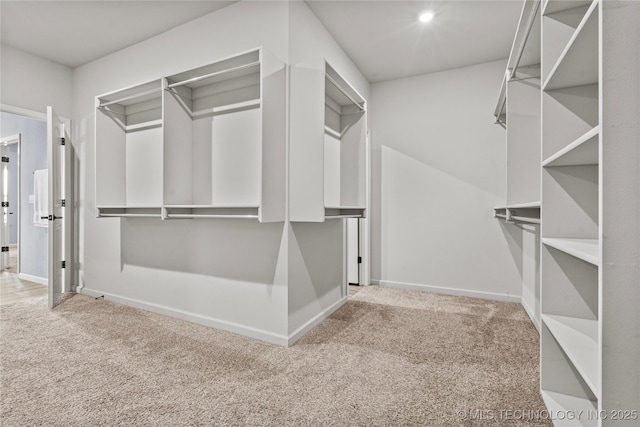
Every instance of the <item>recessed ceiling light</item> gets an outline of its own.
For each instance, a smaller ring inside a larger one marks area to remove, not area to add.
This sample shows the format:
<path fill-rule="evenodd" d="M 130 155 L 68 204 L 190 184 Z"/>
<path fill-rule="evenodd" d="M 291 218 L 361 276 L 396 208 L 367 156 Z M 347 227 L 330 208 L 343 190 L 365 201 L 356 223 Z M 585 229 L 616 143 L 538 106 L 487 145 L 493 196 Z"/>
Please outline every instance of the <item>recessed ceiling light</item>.
<path fill-rule="evenodd" d="M 428 22 L 432 20 L 434 16 L 435 15 L 431 12 L 423 12 L 419 17 L 419 21 L 422 22 Z"/>

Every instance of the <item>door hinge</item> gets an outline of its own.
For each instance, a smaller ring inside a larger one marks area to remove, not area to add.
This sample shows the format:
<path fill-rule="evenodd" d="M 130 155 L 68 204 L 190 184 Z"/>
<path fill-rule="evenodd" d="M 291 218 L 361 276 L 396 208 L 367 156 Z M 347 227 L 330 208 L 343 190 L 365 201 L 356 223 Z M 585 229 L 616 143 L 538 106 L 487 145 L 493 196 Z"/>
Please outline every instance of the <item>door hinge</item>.
<path fill-rule="evenodd" d="M 66 207 L 66 201 L 65 199 L 61 199 L 61 207 Z"/>
<path fill-rule="evenodd" d="M 360 264 L 362 263 L 362 257 L 360 256 L 358 256 L 357 263 Z"/>
<path fill-rule="evenodd" d="M 61 140 L 61 145 L 63 145 L 64 147 L 65 143 L 66 142 L 64 137 L 62 137 Z"/>
<path fill-rule="evenodd" d="M 66 268 L 66 261 L 61 261 L 61 267 L 62 269 Z"/>
<path fill-rule="evenodd" d="M 10 160 L 10 158 L 6 156 L 2 156 L 1 161 L 5 163 L 8 163 Z"/>
<path fill-rule="evenodd" d="M 2 246 L 1 248 L 1 252 L 9 252 L 9 246 Z"/>
<path fill-rule="evenodd" d="M 9 207 L 9 203 L 8 201 L 4 201 L 1 203 L 1 207 Z"/>

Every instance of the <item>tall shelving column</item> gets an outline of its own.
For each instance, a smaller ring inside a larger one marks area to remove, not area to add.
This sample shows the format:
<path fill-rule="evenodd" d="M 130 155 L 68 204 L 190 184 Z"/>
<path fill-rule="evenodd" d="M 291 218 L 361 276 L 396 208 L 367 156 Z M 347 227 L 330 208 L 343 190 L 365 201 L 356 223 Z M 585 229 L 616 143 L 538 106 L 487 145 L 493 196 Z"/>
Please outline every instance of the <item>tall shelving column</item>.
<path fill-rule="evenodd" d="M 640 324 L 637 303 L 640 299 L 638 261 L 640 257 L 638 145 L 639 127 L 638 74 L 638 21 L 640 3 L 624 2 L 550 0 L 544 5 L 542 35 L 542 107 L 541 316 L 541 392 L 550 411 L 585 411 L 573 420 L 562 419 L 561 425 L 606 425 L 617 422 L 621 425 L 637 425 L 640 396 Z"/>
<path fill-rule="evenodd" d="M 540 92 L 541 82 L 540 73 L 541 51 L 541 0 L 525 0 L 507 64 L 498 102 L 494 113 L 497 123 L 506 129 L 506 201 L 504 205 L 494 207 L 494 216 L 508 223 L 513 232 L 519 233 L 520 244 L 522 293 L 521 302 L 536 328 L 540 329 L 540 282 L 539 278 L 540 242 L 540 184 L 541 178 L 540 157 L 541 101 Z"/>

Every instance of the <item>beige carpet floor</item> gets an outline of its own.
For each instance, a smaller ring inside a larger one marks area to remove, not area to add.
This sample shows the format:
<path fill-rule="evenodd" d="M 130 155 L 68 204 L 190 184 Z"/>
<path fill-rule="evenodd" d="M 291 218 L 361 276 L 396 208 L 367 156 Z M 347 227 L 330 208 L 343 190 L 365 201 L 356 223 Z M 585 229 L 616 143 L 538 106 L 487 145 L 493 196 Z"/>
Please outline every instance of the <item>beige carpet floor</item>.
<path fill-rule="evenodd" d="M 0 306 L 1 426 L 75 426 L 130 425 L 153 426 L 212 425 L 398 425 L 452 426 L 457 425 L 544 425 L 549 421 L 499 411 L 544 411 L 538 388 L 538 335 L 520 305 L 373 287 L 362 288 L 348 303 L 290 348 L 283 348 L 176 319 L 78 295 L 49 311 L 44 300 Z"/>

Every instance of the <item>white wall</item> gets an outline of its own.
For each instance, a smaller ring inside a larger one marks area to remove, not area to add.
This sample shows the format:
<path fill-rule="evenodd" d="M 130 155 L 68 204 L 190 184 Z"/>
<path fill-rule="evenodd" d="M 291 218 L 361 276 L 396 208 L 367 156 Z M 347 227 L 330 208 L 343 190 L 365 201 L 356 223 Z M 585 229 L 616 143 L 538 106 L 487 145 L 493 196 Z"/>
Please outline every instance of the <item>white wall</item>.
<path fill-rule="evenodd" d="M 164 221 L 149 219 L 95 219 L 95 161 L 94 96 L 183 71 L 262 46 L 281 60 L 286 62 L 288 51 L 288 15 L 286 2 L 239 2 L 140 43 L 75 69 L 73 81 L 73 115 L 76 120 L 75 145 L 80 161 L 80 222 L 79 237 L 81 248 L 79 256 L 80 282 L 84 292 L 102 294 L 114 300 L 166 313 L 286 345 L 288 335 L 287 310 L 287 237 L 283 223 L 261 224 L 254 220 L 229 220 L 221 219 Z"/>
<path fill-rule="evenodd" d="M 295 338 L 315 323 L 309 319 L 321 320 L 346 301 L 343 286 L 346 279 L 343 264 L 344 255 L 343 250 L 344 228 L 341 220 L 330 220 L 323 223 L 291 223 L 289 230 L 289 293 L 288 297 L 289 321 L 289 333 Z M 289 63 L 293 65 L 313 65 L 323 67 L 325 58 L 363 97 L 368 98 L 370 93 L 370 85 L 361 73 L 304 2 L 289 2 Z M 297 140 L 291 137 L 290 144 L 296 144 Z M 292 85 L 292 91 L 300 88 Z M 323 80 L 323 74 L 319 74 Z"/>
<path fill-rule="evenodd" d="M 384 285 L 440 291 L 448 293 L 520 301 L 522 281 L 514 258 L 523 256 L 511 250 L 513 237 L 500 221 L 493 218 L 493 207 L 505 203 L 506 158 L 503 129 L 493 124 L 492 114 L 505 65 L 504 61 L 495 62 L 372 85 L 371 109 L 373 198 L 372 217 L 372 280 Z"/>
<path fill-rule="evenodd" d="M 49 104 L 54 107 L 59 115 L 69 118 L 72 112 L 71 104 L 72 76 L 72 70 L 65 66 L 3 44 L 0 47 L 0 102 L 5 105 L 22 108 L 42 113 L 46 113 L 46 108 Z"/>
<path fill-rule="evenodd" d="M 334 58 L 336 64 L 356 80 L 361 90 L 368 91 L 368 84 L 304 3 L 270 2 L 239 2 L 138 44 L 75 69 L 73 80 L 73 116 L 76 122 L 74 143 L 79 160 L 80 193 L 80 252 L 79 256 L 80 284 L 83 292 L 208 324 L 281 344 L 289 343 L 335 308 L 342 298 L 342 228 L 340 222 L 310 225 L 282 223 L 260 224 L 252 220 L 208 220 L 95 219 L 95 160 L 95 141 L 94 96 L 190 69 L 238 53 L 262 46 L 284 62 L 309 55 Z M 290 295 L 289 288 L 295 285 L 300 292 Z M 292 36 L 291 25 L 296 26 L 297 37 Z M 295 14 L 296 23 L 289 17 Z"/>

